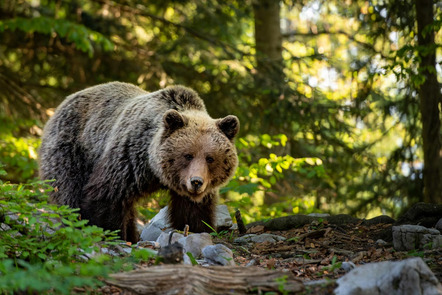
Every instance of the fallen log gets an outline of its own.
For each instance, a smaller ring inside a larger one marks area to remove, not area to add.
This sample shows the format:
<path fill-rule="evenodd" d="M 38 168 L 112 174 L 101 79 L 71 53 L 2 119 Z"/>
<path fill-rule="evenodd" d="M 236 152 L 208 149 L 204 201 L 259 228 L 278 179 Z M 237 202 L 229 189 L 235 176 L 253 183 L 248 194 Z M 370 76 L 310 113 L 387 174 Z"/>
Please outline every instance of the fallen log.
<path fill-rule="evenodd" d="M 230 267 L 216 266 L 206 267 L 186 265 L 162 265 L 150 267 L 129 272 L 114 274 L 110 275 L 110 279 L 104 280 L 107 284 L 115 286 L 125 290 L 125 294 L 248 294 L 252 293 L 259 294 L 269 291 L 293 294 L 304 290 L 304 286 L 301 280 L 297 279 L 293 273 L 280 270 L 268 270 L 256 267 Z"/>

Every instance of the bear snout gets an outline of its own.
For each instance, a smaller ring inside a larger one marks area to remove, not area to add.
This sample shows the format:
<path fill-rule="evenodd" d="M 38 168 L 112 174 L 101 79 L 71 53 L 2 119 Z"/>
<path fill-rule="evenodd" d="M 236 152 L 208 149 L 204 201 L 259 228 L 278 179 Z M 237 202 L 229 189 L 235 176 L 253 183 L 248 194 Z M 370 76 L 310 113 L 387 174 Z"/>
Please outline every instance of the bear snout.
<path fill-rule="evenodd" d="M 192 196 L 192 198 L 194 198 L 202 194 L 205 190 L 207 186 L 207 182 L 205 182 L 203 177 L 199 176 L 193 176 L 188 179 L 186 184 L 187 190 Z"/>
<path fill-rule="evenodd" d="M 192 177 L 190 180 L 192 187 L 194 191 L 198 191 L 202 186 L 204 182 L 204 180 L 200 177 Z"/>

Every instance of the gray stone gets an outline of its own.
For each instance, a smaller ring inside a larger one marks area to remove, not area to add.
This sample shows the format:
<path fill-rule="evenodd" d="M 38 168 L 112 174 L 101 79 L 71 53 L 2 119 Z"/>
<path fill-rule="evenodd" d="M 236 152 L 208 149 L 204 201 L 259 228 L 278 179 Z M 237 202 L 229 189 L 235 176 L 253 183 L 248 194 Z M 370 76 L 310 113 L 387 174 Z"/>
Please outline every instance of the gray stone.
<path fill-rule="evenodd" d="M 170 224 L 168 220 L 168 206 L 166 206 L 159 211 L 159 212 L 144 228 L 141 233 L 140 238 L 141 241 L 156 241 L 162 232 L 170 232 L 172 229 Z M 228 228 L 232 227 L 233 223 L 229 213 L 226 205 L 219 205 L 216 207 L 215 218 L 216 216 L 215 223 L 216 228 Z M 183 230 L 182 228 L 177 230 Z M 192 229 L 189 230 L 192 231 Z"/>
<path fill-rule="evenodd" d="M 246 267 L 250 267 L 252 266 L 259 265 L 259 262 L 255 259 L 251 259 L 246 265 Z"/>
<path fill-rule="evenodd" d="M 199 233 L 195 234 L 192 234 L 186 237 L 183 237 L 178 240 L 179 243 L 183 245 L 184 249 L 184 253 L 190 252 L 193 256 L 196 259 L 201 257 L 202 255 L 202 249 L 209 245 L 213 245 L 212 239 L 210 235 L 207 233 Z"/>
<path fill-rule="evenodd" d="M 241 237 L 234 239 L 234 243 L 242 244 L 251 243 L 258 243 L 269 242 L 273 243 L 278 241 L 282 241 L 286 239 L 286 238 L 277 235 L 264 233 L 259 235 L 255 234 L 248 234 Z"/>
<path fill-rule="evenodd" d="M 215 218 L 215 224 L 217 228 L 228 228 L 232 227 L 233 223 L 230 214 L 226 205 L 218 205 L 216 209 Z"/>
<path fill-rule="evenodd" d="M 170 233 L 162 232 L 156 241 L 159 245 L 160 247 L 164 247 L 168 245 L 169 245 L 169 243 Z M 176 242 L 179 242 L 180 239 L 184 238 L 184 235 L 180 233 L 173 233 L 172 238 L 170 244 L 172 244 Z"/>
<path fill-rule="evenodd" d="M 137 248 L 146 248 L 150 247 L 154 249 L 156 249 L 160 248 L 160 246 L 158 242 L 154 241 L 140 241 L 134 246 Z"/>
<path fill-rule="evenodd" d="M 235 264 L 233 258 L 233 254 L 232 252 L 229 248 L 224 245 L 220 244 L 215 244 L 217 245 L 211 245 L 207 246 L 202 249 L 202 253 L 203 257 L 207 260 L 208 264 L 211 265 L 235 266 Z"/>
<path fill-rule="evenodd" d="M 378 239 L 375 243 L 377 244 L 375 245 L 382 246 L 386 246 L 388 243 L 385 241 L 381 239 Z"/>
<path fill-rule="evenodd" d="M 436 222 L 435 228 L 441 232 L 442 232 L 442 219 L 441 217 L 437 223 Z"/>
<path fill-rule="evenodd" d="M 136 229 L 139 235 L 141 235 L 142 232 L 145 226 L 145 224 L 138 218 L 137 218 L 135 223 L 136 227 Z"/>
<path fill-rule="evenodd" d="M 341 266 L 341 270 L 342 269 L 346 272 L 348 272 L 355 268 L 356 268 L 356 266 L 353 262 L 349 261 L 350 262 L 342 262 Z"/>
<path fill-rule="evenodd" d="M 438 236 L 428 234 L 424 234 L 422 239 L 421 241 L 421 245 L 422 243 L 424 249 L 437 249 L 442 248 L 442 235 L 436 235 Z"/>
<path fill-rule="evenodd" d="M 335 290 L 335 295 L 400 295 L 404 294 L 423 295 L 438 295 L 442 294 L 442 286 L 429 268 L 420 257 L 416 257 L 401 261 L 386 261 L 382 262 L 365 264 L 354 269 L 336 281 L 338 286 Z"/>
<path fill-rule="evenodd" d="M 168 221 L 168 208 L 167 206 L 163 208 L 162 208 L 157 215 L 155 215 L 153 219 L 149 222 L 149 224 L 145 226 L 141 233 L 140 238 L 141 241 L 156 241 L 161 234 L 161 233 L 165 232 L 169 232 L 171 229 L 170 224 Z"/>
<path fill-rule="evenodd" d="M 393 238 L 393 244 L 395 249 L 399 251 L 407 251 L 415 249 L 421 249 L 425 248 L 427 244 L 432 243 L 434 239 L 437 244 L 438 242 L 438 236 L 440 236 L 440 232 L 435 229 L 430 229 L 422 226 L 416 225 L 402 225 L 398 226 L 392 226 Z"/>

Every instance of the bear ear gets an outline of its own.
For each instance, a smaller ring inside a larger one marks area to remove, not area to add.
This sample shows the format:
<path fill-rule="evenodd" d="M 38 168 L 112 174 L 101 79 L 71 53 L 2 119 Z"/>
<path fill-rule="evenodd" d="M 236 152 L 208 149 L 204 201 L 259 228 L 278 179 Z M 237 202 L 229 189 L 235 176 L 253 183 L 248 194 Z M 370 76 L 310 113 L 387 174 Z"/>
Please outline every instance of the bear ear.
<path fill-rule="evenodd" d="M 218 128 L 226 135 L 229 140 L 231 140 L 235 137 L 239 130 L 240 123 L 237 117 L 232 115 L 229 115 L 222 119 L 219 119 L 216 124 L 217 124 Z"/>
<path fill-rule="evenodd" d="M 178 112 L 179 111 L 173 110 L 169 110 L 163 115 L 163 120 L 165 128 L 169 134 L 170 134 L 179 129 L 183 127 L 187 123 L 187 119 Z"/>

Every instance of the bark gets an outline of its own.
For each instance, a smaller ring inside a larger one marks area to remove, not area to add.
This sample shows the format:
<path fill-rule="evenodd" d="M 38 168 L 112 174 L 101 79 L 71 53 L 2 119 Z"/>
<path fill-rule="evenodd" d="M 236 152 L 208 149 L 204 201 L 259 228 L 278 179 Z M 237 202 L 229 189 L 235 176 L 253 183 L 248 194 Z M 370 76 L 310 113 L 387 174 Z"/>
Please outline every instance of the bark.
<path fill-rule="evenodd" d="M 269 107 L 276 99 L 279 95 L 283 79 L 282 54 L 282 36 L 280 28 L 280 9 L 279 0 L 254 0 L 253 5 L 255 28 L 256 58 L 257 65 L 256 86 L 267 91 L 270 95 L 265 95 L 261 104 L 264 109 Z"/>
<path fill-rule="evenodd" d="M 248 294 L 252 292 L 259 294 L 267 292 L 280 292 L 282 287 L 289 294 L 293 294 L 301 292 L 304 288 L 303 283 L 290 272 L 286 272 L 281 270 L 267 270 L 256 267 L 204 267 L 185 265 L 161 265 L 142 269 L 126 273 L 113 274 L 106 283 L 113 285 L 128 291 L 124 294 L 238 294 Z"/>
<path fill-rule="evenodd" d="M 419 66 L 419 73 L 425 77 L 425 80 L 418 90 L 420 101 L 420 106 L 422 121 L 422 132 L 424 159 L 424 168 L 423 172 L 424 184 L 424 202 L 438 203 L 442 202 L 442 162 L 441 158 L 440 111 L 439 107 L 442 101 L 440 90 L 440 86 L 437 80 L 435 65 L 436 61 L 436 48 L 434 38 L 434 30 L 428 27 L 434 23 L 433 0 L 415 0 L 415 4 L 418 29 L 418 43 L 421 49 L 419 52 L 421 60 Z"/>

